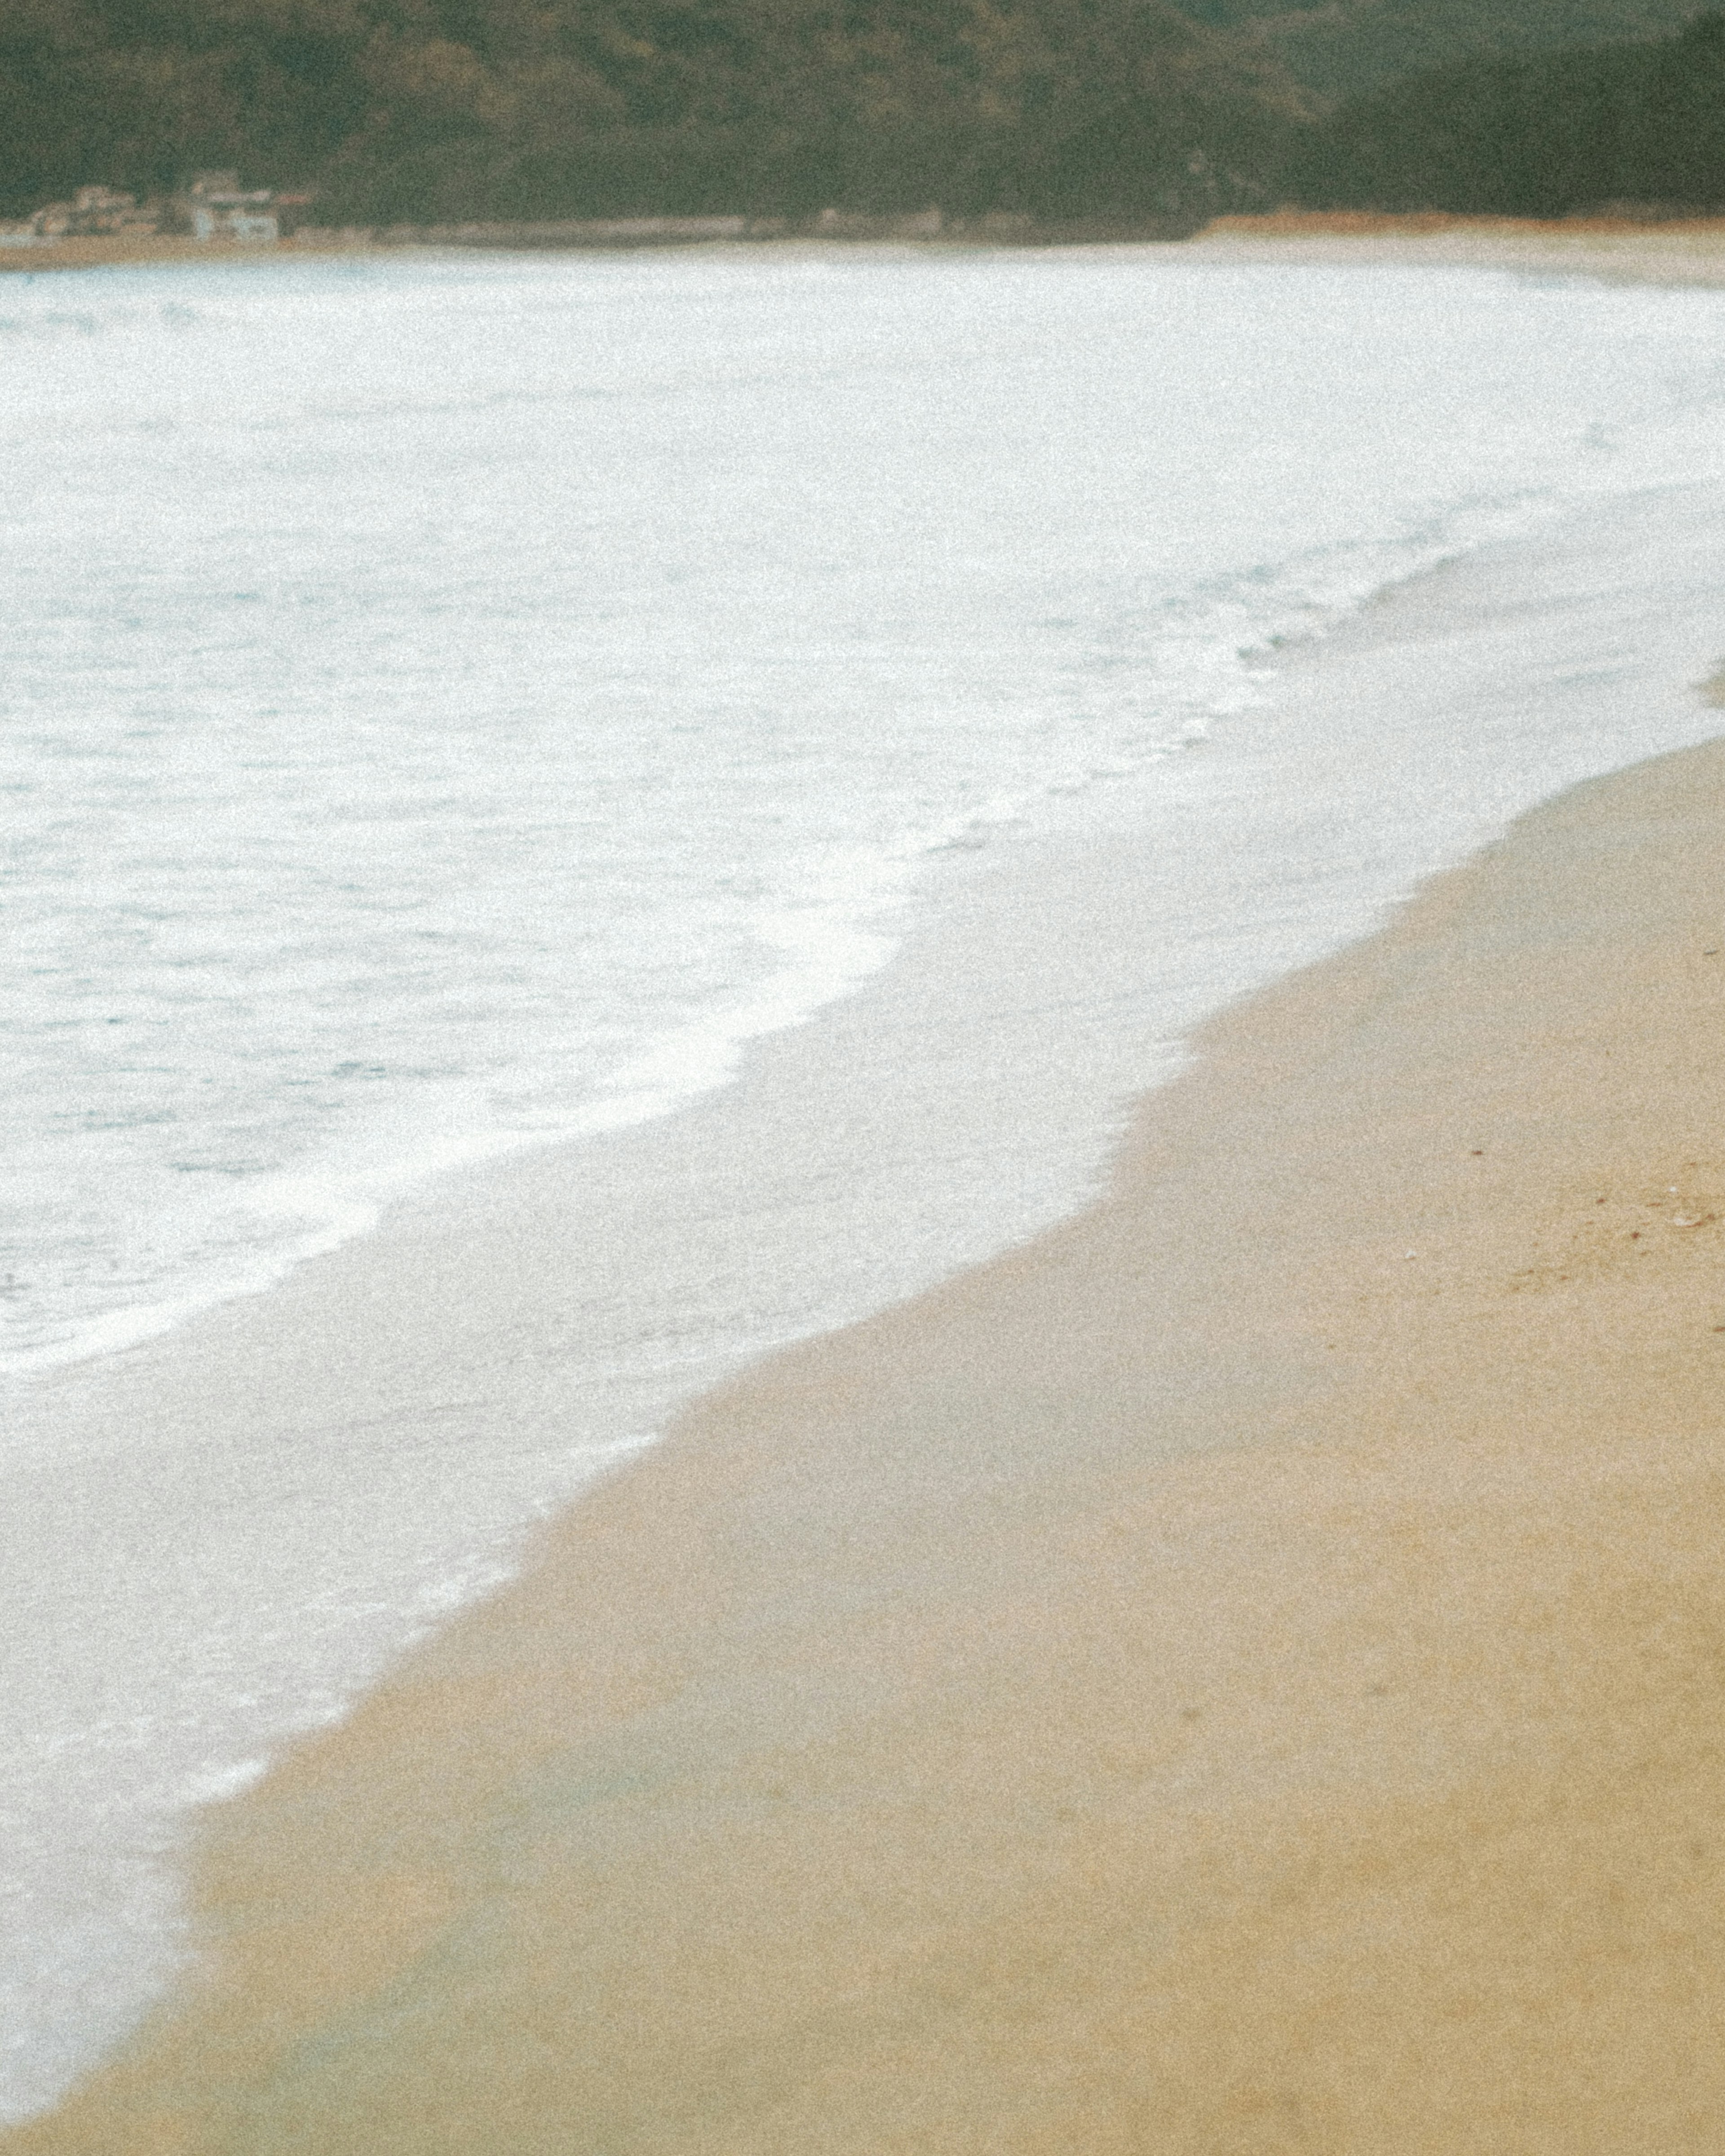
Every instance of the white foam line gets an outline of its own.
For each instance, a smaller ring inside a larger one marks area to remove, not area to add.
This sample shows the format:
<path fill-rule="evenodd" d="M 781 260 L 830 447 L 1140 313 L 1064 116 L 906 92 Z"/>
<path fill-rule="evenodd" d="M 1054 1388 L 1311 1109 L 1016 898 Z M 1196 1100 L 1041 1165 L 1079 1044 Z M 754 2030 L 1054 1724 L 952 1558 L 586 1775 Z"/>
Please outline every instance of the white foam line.
<path fill-rule="evenodd" d="M 986 844 L 991 831 L 1024 821 L 1028 803 L 999 796 L 905 838 L 865 869 L 865 890 L 841 903 L 765 914 L 755 927 L 761 943 L 801 959 L 732 1008 L 674 1030 L 609 1074 L 598 1097 L 575 1114 L 531 1129 L 475 1131 L 341 1178 L 282 1173 L 263 1178 L 240 1199 L 245 1209 L 267 1219 L 305 1219 L 308 1230 L 239 1276 L 173 1297 L 100 1314 L 61 1338 L 0 1356 L 0 1374 L 28 1375 L 125 1351 L 163 1336 L 208 1310 L 267 1291 L 304 1264 L 373 1230 L 393 1200 L 448 1172 L 644 1125 L 667 1116 L 737 1080 L 749 1043 L 807 1022 L 889 964 L 901 940 L 865 923 L 905 902 L 921 862 Z M 1268 619 L 1219 592 L 1186 636 L 1175 630 L 1158 640 L 1153 651 L 1161 717 L 1174 729 L 1164 738 L 1097 762 L 1083 774 L 1050 774 L 1034 793 L 1047 798 L 1132 775 L 1181 748 L 1202 748 L 1214 722 L 1265 702 L 1250 675 L 1280 647 L 1320 638 L 1372 600 L 1496 541 L 1529 535 L 1574 504 L 1557 493 L 1454 506 L 1433 527 L 1286 565 L 1271 581 L 1282 588 L 1281 603 Z M 1216 632 L 1230 613 L 1240 634 L 1237 642 Z M 1609 490 L 1598 482 L 1575 485 L 1580 500 Z"/>
<path fill-rule="evenodd" d="M 473 1132 L 340 1179 L 290 1173 L 268 1175 L 239 1196 L 243 1209 L 265 1219 L 307 1221 L 309 1229 L 248 1270 L 199 1291 L 105 1313 L 63 1338 L 0 1356 L 0 1373 L 28 1375 L 126 1350 L 161 1337 L 207 1310 L 266 1291 L 303 1264 L 373 1230 L 392 1201 L 444 1173 L 657 1121 L 736 1080 L 748 1043 L 805 1022 L 889 963 L 901 939 L 863 927 L 860 914 L 884 911 L 901 900 L 904 876 L 899 864 L 888 861 L 878 888 L 860 906 L 776 913 L 764 917 L 757 932 L 764 945 L 803 957 L 742 1002 L 706 1019 L 678 1029 L 611 1073 L 598 1098 L 573 1115 L 532 1129 Z"/>

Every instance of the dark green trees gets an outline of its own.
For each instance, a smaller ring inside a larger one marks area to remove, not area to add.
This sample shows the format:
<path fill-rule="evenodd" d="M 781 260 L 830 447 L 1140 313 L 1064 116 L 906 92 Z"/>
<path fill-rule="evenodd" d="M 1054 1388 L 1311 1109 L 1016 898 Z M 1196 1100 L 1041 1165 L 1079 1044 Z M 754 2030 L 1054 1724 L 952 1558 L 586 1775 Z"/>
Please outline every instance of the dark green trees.
<path fill-rule="evenodd" d="M 1250 0 L 1193 0 L 1204 24 L 1161 0 L 5 0 L 0 6 L 0 215 L 16 215 L 89 181 L 156 195 L 199 167 L 237 167 L 248 182 L 316 189 L 318 222 L 387 223 L 716 212 L 803 216 L 828 207 L 878 213 L 1024 212 L 1045 219 L 1184 219 L 1277 203 L 1551 215 L 1613 201 L 1725 206 L 1725 23 L 1710 15 L 1665 39 L 1482 54 L 1370 90 L 1326 112 L 1273 57 L 1296 33 L 1354 38 L 1359 66 L 1414 34 L 1452 38 L 1487 8 L 1491 42 L 1683 4 L 1673 0 L 1345 0 L 1291 13 Z"/>
<path fill-rule="evenodd" d="M 1201 214 L 1213 205 L 1263 200 L 1263 176 L 1280 162 L 1298 100 L 1275 65 L 1152 0 L 10 0 L 0 14 L 0 210 L 14 213 L 90 179 L 150 194 L 198 166 L 239 167 L 249 180 L 318 187 L 320 218 L 373 222 L 716 210 L 799 213 L 826 206 L 891 212 L 938 205 L 957 215 L 1001 208 L 1067 215 Z"/>
<path fill-rule="evenodd" d="M 1309 205 L 1553 217 L 1620 203 L 1699 210 L 1725 206 L 1725 17 L 1708 13 L 1671 38 L 1471 62 L 1416 76 L 1348 103 L 1305 132 L 1286 177 L 1289 192 Z"/>

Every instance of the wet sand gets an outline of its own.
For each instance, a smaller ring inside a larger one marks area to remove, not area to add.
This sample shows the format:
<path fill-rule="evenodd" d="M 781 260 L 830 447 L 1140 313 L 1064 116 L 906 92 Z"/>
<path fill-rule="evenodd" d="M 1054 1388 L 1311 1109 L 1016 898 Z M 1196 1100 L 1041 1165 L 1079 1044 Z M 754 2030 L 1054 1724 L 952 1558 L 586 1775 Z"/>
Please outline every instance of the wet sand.
<path fill-rule="evenodd" d="M 1038 1242 L 880 1318 L 777 1357 L 687 1414 L 665 1445 L 563 1518 L 521 1581 L 424 1648 L 352 1717 L 210 1818 L 195 1875 L 205 1959 L 194 1980 L 58 2112 L 3 2141 L 9 2156 L 64 2152 L 690 2152 L 690 2156 L 1347 2152 L 1514 2150 L 1520 2156 L 1712 2150 L 1725 2094 L 1725 747 L 1705 747 L 1579 788 L 1422 894 L 1386 931 L 1210 1024 L 1192 1071 L 1145 1104 L 1107 1200 Z"/>

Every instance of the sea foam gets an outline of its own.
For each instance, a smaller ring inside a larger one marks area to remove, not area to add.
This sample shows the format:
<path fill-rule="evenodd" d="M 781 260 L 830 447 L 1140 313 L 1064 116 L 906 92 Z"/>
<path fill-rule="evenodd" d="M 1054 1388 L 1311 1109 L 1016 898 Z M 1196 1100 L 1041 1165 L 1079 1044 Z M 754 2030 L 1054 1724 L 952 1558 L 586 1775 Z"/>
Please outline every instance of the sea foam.
<path fill-rule="evenodd" d="M 471 259 L 110 272 L 9 284 L 5 297 L 8 804 L 5 899 L 15 973 L 1 1033 L 13 1389 L 0 1512 L 7 1882 L 4 2102 L 37 2103 L 138 2012 L 178 1952 L 163 1866 L 187 1809 L 238 1790 L 284 1738 L 325 1722 L 429 1625 L 507 1575 L 526 1530 L 742 1358 L 910 1292 L 1058 1219 L 1094 1188 L 1129 1095 L 1178 1067 L 1184 1033 L 1221 1002 L 1365 929 L 1394 897 L 1553 788 L 1710 730 L 1681 685 L 1709 667 L 1725 299 L 1449 272 L 1229 270 L 1123 249 L 1061 254 Z"/>

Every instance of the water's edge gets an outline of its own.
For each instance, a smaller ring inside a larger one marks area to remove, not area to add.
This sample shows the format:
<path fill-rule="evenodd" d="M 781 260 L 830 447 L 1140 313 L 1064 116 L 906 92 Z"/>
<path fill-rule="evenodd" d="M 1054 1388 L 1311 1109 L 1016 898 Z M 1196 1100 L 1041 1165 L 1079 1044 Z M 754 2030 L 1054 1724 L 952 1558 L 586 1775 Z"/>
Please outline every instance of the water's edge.
<path fill-rule="evenodd" d="M 1222 1001 L 1267 983 L 1370 930 L 1417 880 L 1463 858 L 1535 798 L 1717 731 L 1695 695 L 1725 642 L 1711 580 L 1722 518 L 1699 494 L 1663 493 L 1583 515 L 1539 541 L 1493 550 L 1385 597 L 1327 644 L 1285 660 L 1274 685 L 1276 742 L 1222 808 L 1233 839 L 1223 860 L 1197 783 L 1156 859 L 1147 858 L 1139 803 L 959 863 L 929 916 L 885 973 L 798 1030 L 759 1041 L 739 1081 L 675 1117 L 459 1173 L 397 1207 L 374 1235 L 311 1261 L 264 1296 L 228 1305 L 124 1356 L 46 1374 L 21 1389 L 6 1470 L 5 1564 L 10 1613 L 57 1611 L 52 1645 L 7 1679 L 6 1720 L 56 1748 L 55 1775 L 6 1792 L 13 1845 L 30 1886 L 0 1982 L 14 2116 L 39 2105 L 116 2039 L 172 1977 L 178 1922 L 166 1864 L 192 1807 L 231 1793 L 282 1740 L 337 1714 L 424 1628 L 507 1576 L 534 1520 L 568 1500 L 729 1369 L 783 1342 L 849 1321 L 982 1260 L 1070 1214 L 1098 1186 L 1126 1102 L 1178 1065 L 1180 1038 Z M 1228 879 L 1247 860 L 1311 835 L 1287 827 L 1320 813 L 1333 862 L 1279 912 L 1235 916 L 1233 943 L 1180 975 L 1178 922 L 1227 917 Z M 1463 724 L 1485 737 L 1546 713 L 1545 747 L 1506 775 L 1498 796 L 1445 807 L 1443 760 Z M 1404 784 L 1394 801 L 1360 793 L 1353 741 L 1397 714 L 1409 729 Z M 1321 758 L 1325 787 L 1289 807 L 1275 773 Z M 243 1707 L 234 1697 L 236 1656 L 252 1677 Z M 1099 1105 L 1072 1129 L 1075 1094 Z"/>

